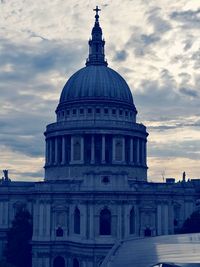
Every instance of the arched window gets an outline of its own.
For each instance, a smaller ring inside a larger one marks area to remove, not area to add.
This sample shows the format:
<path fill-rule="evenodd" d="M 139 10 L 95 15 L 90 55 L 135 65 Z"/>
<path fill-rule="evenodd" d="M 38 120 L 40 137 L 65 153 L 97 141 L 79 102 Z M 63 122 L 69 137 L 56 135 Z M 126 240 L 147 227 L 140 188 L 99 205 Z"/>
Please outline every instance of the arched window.
<path fill-rule="evenodd" d="M 74 143 L 74 160 L 77 161 L 75 160 L 80 160 L 81 158 L 81 147 L 80 140 L 77 138 L 75 138 Z"/>
<path fill-rule="evenodd" d="M 59 256 L 55 258 L 53 262 L 53 267 L 65 267 L 65 261 L 63 257 Z"/>
<path fill-rule="evenodd" d="M 123 150 L 122 140 L 121 139 L 117 139 L 116 141 L 116 145 L 115 146 L 116 151 L 115 154 L 116 152 L 115 159 L 118 161 L 122 161 L 122 148 Z"/>
<path fill-rule="evenodd" d="M 56 231 L 56 236 L 58 237 L 62 237 L 64 234 L 63 229 L 60 227 L 58 227 Z"/>
<path fill-rule="evenodd" d="M 130 212 L 129 224 L 130 234 L 134 234 L 135 232 L 135 214 L 134 207 L 133 207 Z"/>
<path fill-rule="evenodd" d="M 100 213 L 100 219 L 99 223 L 100 229 L 99 229 L 100 231 L 100 235 L 111 235 L 111 212 L 106 208 L 104 208 Z"/>
<path fill-rule="evenodd" d="M 79 261 L 75 258 L 73 260 L 73 267 L 80 267 Z"/>
<path fill-rule="evenodd" d="M 74 213 L 74 233 L 79 234 L 80 234 L 80 212 L 78 208 L 76 206 Z"/>

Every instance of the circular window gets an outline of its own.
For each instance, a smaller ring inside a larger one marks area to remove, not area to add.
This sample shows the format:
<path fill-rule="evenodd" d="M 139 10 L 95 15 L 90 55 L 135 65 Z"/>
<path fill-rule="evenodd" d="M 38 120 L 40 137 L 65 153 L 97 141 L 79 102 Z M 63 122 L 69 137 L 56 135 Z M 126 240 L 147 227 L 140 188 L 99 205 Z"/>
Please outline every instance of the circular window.
<path fill-rule="evenodd" d="M 110 183 L 110 181 L 109 176 L 104 176 L 102 179 L 102 183 L 106 184 Z"/>

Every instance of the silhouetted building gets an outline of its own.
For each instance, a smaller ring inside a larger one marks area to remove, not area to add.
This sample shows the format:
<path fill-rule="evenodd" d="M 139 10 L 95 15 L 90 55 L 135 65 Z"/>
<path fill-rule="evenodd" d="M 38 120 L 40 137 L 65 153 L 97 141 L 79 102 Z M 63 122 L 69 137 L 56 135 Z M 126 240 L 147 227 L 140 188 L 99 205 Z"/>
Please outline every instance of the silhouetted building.
<path fill-rule="evenodd" d="M 102 38 L 102 30 L 99 24 L 99 16 L 97 7 L 94 26 L 92 30 L 92 37 L 89 41 L 89 56 L 86 62 L 86 66 L 73 74 L 64 87 L 56 111 L 57 121 L 47 126 L 45 134 L 46 140 L 46 151 L 45 178 L 43 182 L 13 182 L 7 179 L 0 184 L 0 227 L 1 249 L 5 241 L 6 230 L 11 226 L 11 222 L 18 207 L 22 205 L 26 206 L 33 216 L 33 267 L 96 267 L 100 265 L 105 256 L 116 241 L 130 237 L 172 234 L 179 228 L 187 217 L 193 212 L 198 195 L 198 191 L 193 182 L 182 182 L 176 183 L 171 180 L 167 183 L 151 183 L 147 181 L 146 147 L 148 134 L 144 125 L 136 122 L 137 112 L 130 89 L 125 80 L 115 71 L 108 67 L 104 52 L 105 42 Z"/>

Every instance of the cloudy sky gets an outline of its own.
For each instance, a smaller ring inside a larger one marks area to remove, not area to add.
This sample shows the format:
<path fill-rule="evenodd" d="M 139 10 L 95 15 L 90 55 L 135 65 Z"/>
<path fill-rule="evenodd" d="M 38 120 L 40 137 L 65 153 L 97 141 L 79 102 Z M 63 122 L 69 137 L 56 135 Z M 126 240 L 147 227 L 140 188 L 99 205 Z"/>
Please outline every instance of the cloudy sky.
<path fill-rule="evenodd" d="M 92 9 L 98 4 L 101 8 L 100 21 L 106 41 L 106 56 L 110 67 L 118 71 L 127 81 L 133 93 L 135 103 L 138 110 L 138 121 L 146 125 L 149 133 L 148 144 L 149 181 L 162 181 L 162 177 L 174 177 L 179 180 L 185 170 L 188 178 L 200 178 L 200 45 L 200 0 L 112 0 L 108 1 L 56 0 L 0 0 L 0 146 L 0 169 L 9 169 L 11 178 L 17 180 L 42 180 L 44 160 L 44 138 L 43 133 L 47 124 L 55 121 L 55 109 L 58 103 L 61 91 L 66 81 L 75 71 L 84 66 L 88 51 L 87 43 L 94 21 L 94 13 Z"/>

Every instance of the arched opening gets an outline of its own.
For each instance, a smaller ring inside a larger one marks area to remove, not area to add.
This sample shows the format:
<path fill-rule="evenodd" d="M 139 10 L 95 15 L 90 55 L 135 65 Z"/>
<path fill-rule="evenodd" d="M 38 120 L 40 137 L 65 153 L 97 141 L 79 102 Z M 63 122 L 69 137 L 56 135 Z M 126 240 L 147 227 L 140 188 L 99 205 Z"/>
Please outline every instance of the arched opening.
<path fill-rule="evenodd" d="M 152 235 L 151 232 L 150 228 L 146 228 L 144 231 L 144 236 L 146 237 L 150 237 Z"/>
<path fill-rule="evenodd" d="M 53 262 L 53 267 L 65 267 L 65 261 L 63 257 L 59 256 L 55 258 Z"/>
<path fill-rule="evenodd" d="M 76 206 L 74 213 L 74 233 L 79 234 L 80 234 L 80 212 L 78 208 Z"/>
<path fill-rule="evenodd" d="M 100 235 L 111 235 L 111 212 L 106 208 L 104 208 L 100 213 L 100 223 L 99 221 L 100 227 Z"/>
<path fill-rule="evenodd" d="M 134 234 L 135 232 L 135 212 L 134 207 L 133 207 L 130 212 L 129 225 L 129 230 L 130 234 Z"/>
<path fill-rule="evenodd" d="M 73 260 L 73 267 L 80 267 L 79 261 L 75 258 Z"/>
<path fill-rule="evenodd" d="M 56 231 L 56 236 L 58 237 L 62 237 L 64 234 L 63 229 L 60 227 L 58 227 Z"/>

